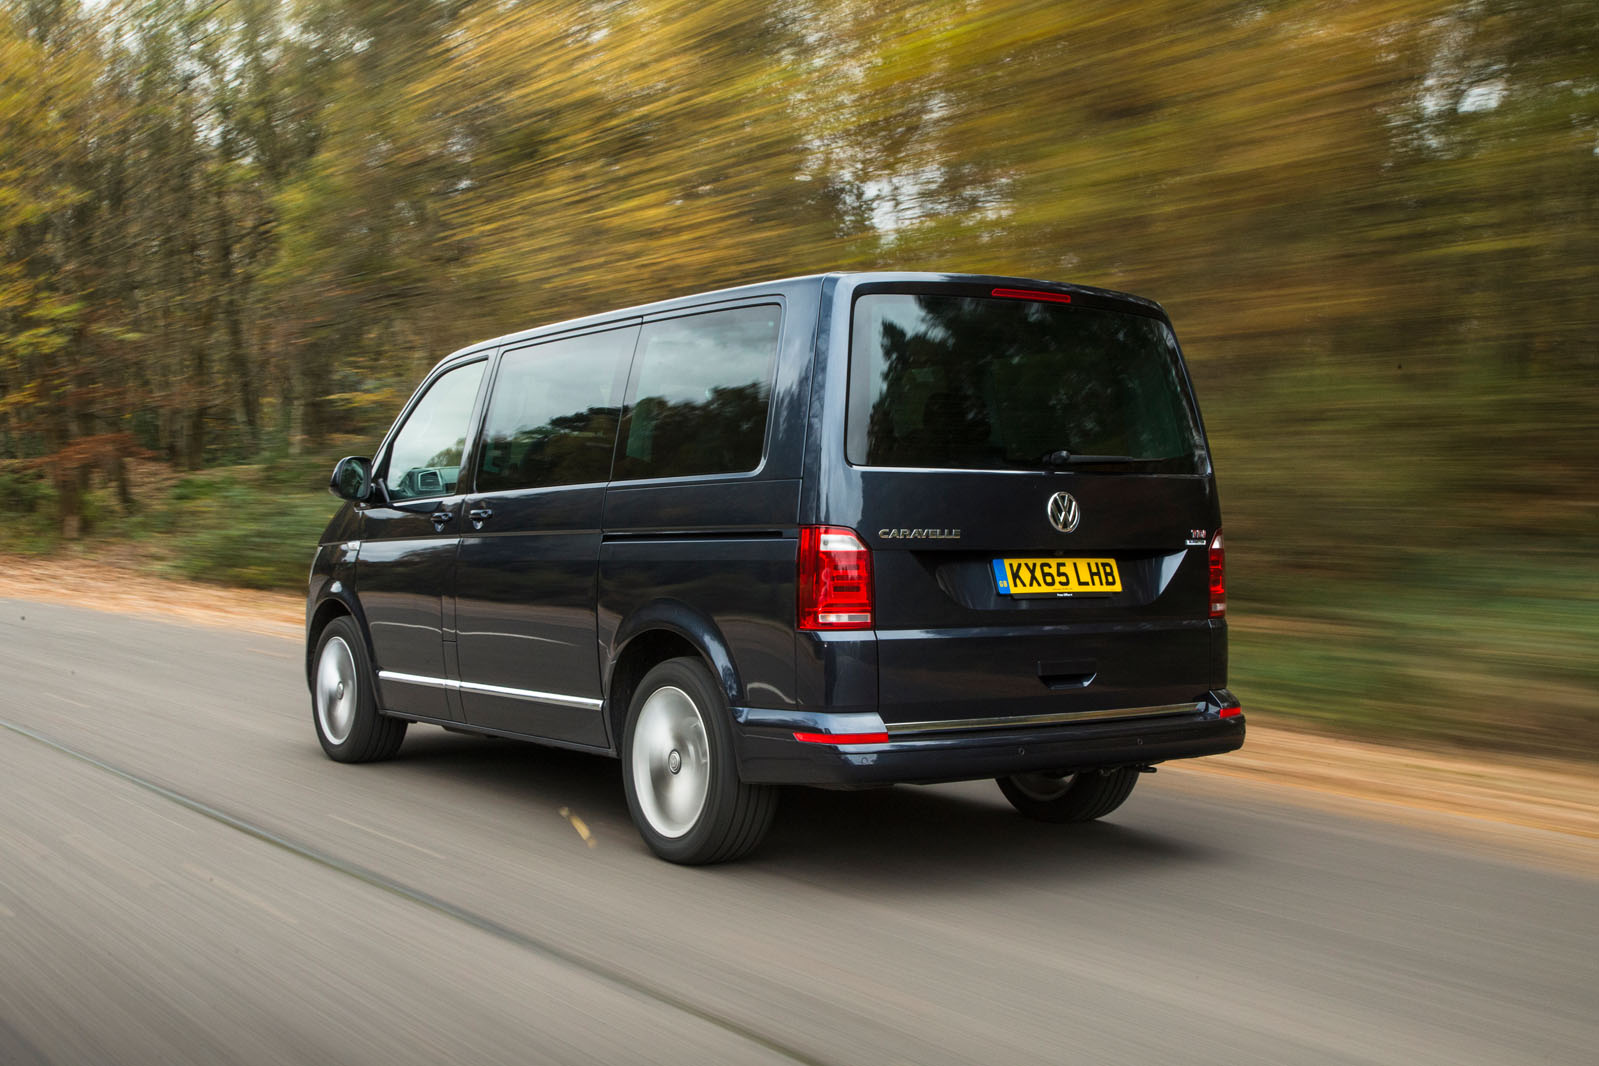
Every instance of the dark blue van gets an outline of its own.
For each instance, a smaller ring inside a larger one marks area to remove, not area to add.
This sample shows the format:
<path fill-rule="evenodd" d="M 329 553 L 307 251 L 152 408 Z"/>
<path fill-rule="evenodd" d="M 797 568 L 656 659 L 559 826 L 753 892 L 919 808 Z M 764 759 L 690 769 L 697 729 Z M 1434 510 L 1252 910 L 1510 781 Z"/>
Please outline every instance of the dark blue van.
<path fill-rule="evenodd" d="M 861 786 L 992 778 L 1022 814 L 1054 822 L 1090 821 L 1115 809 L 1152 764 L 1238 749 L 1245 722 L 1226 684 L 1225 574 L 1219 504 L 1202 425 L 1171 323 L 1157 303 L 1104 290 L 1008 277 L 862 272 L 788 279 L 634 307 L 487 341 L 448 356 L 428 374 L 373 457 L 341 460 L 330 486 L 347 503 L 324 532 L 310 576 L 306 659 L 318 739 L 331 759 L 350 763 L 392 757 L 413 721 L 620 757 L 629 808 L 643 838 L 660 857 L 685 864 L 725 861 L 750 851 L 770 826 L 779 785 Z"/>

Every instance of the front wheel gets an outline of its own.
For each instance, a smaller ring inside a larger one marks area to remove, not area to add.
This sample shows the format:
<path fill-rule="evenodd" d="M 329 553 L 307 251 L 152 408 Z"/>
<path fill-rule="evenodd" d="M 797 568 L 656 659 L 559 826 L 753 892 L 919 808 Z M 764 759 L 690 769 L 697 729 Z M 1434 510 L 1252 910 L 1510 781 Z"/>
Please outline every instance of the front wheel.
<path fill-rule="evenodd" d="M 622 751 L 624 788 L 632 819 L 646 843 L 657 856 L 675 863 L 694 865 L 729 861 L 750 852 L 765 835 L 775 811 L 776 792 L 771 787 L 745 784 L 738 777 L 731 721 L 726 702 L 706 668 L 697 659 L 679 658 L 658 664 L 643 677 L 630 703 Z"/>
<path fill-rule="evenodd" d="M 409 723 L 378 713 L 374 676 L 360 630 L 350 617 L 340 617 L 327 624 L 317 643 L 312 690 L 314 723 L 320 744 L 330 759 L 342 762 L 366 762 L 391 758 L 399 749 Z"/>
<path fill-rule="evenodd" d="M 1074 823 L 1092 821 L 1109 814 L 1123 803 L 1140 777 L 1138 767 L 1123 767 L 1106 771 L 1085 771 L 1071 774 L 1025 773 L 997 779 L 998 786 L 1006 798 L 1020 813 L 1036 820 L 1055 823 Z"/>

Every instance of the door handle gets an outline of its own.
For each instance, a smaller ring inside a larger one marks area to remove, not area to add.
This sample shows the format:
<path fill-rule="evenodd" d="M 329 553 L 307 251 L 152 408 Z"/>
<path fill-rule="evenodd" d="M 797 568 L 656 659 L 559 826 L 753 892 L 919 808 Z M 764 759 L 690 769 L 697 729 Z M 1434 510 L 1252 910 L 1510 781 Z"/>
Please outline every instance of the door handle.
<path fill-rule="evenodd" d="M 491 508 L 486 506 L 472 509 L 468 513 L 474 529 L 480 529 L 483 523 L 493 516 L 493 512 Z"/>
<path fill-rule="evenodd" d="M 431 520 L 434 527 L 437 532 L 442 532 L 443 528 L 454 518 L 454 512 L 447 510 L 440 510 L 432 513 Z"/>

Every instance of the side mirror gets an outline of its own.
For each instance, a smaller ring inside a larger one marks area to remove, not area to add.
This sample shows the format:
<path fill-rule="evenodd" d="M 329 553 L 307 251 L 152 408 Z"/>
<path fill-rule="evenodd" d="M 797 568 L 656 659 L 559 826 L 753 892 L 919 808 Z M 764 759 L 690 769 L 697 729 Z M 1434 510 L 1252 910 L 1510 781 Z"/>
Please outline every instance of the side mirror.
<path fill-rule="evenodd" d="M 367 457 L 351 456 L 342 459 L 336 464 L 329 481 L 329 491 L 338 498 L 353 501 L 363 501 L 369 497 L 373 488 L 371 462 Z"/>

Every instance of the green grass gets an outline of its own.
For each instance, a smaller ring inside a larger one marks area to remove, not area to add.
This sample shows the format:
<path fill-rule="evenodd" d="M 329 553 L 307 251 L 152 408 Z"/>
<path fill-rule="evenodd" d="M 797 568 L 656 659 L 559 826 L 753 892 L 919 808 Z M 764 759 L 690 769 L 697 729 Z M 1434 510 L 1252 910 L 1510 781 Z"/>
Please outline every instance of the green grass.
<path fill-rule="evenodd" d="M 0 460 L 0 509 L 8 518 L 6 533 L 0 544 L 8 554 L 31 556 L 52 554 L 60 545 L 59 529 L 54 522 L 42 518 L 56 509 L 56 494 L 40 470 L 22 467 L 19 463 Z"/>
<path fill-rule="evenodd" d="M 1595 409 L 1591 375 L 1557 381 L 1512 364 L 1473 374 L 1456 358 L 1400 361 L 1346 353 L 1335 359 L 1303 354 L 1260 367 L 1246 386 L 1242 375 L 1221 373 L 1205 400 L 1227 529 L 1231 630 L 1231 683 L 1248 710 L 1347 734 L 1421 743 L 1599 758 L 1599 519 L 1588 435 Z"/>
<path fill-rule="evenodd" d="M 1593 759 L 1599 756 L 1599 583 L 1589 559 L 1557 556 L 1508 564 L 1495 557 L 1452 554 L 1445 559 L 1419 559 L 1386 583 L 1283 582 L 1269 607 L 1254 608 L 1246 596 L 1232 602 L 1231 682 L 1248 707 L 1348 734 Z"/>
<path fill-rule="evenodd" d="M 283 461 L 274 464 L 223 467 L 185 476 L 111 531 L 102 523 L 100 537 L 125 537 L 137 543 L 140 555 L 161 572 L 186 579 L 259 589 L 304 589 L 315 544 L 339 503 L 324 490 L 332 459 L 319 458 Z"/>

